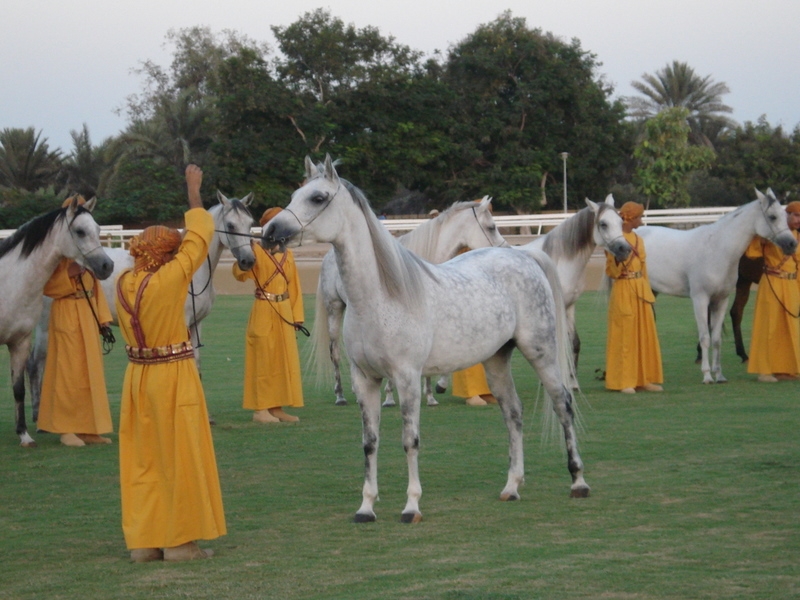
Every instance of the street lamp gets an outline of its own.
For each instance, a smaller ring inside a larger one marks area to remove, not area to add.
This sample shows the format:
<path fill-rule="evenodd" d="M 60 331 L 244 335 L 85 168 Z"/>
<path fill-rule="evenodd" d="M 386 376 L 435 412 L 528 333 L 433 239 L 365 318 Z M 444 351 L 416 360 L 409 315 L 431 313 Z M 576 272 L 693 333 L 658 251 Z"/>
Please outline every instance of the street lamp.
<path fill-rule="evenodd" d="M 564 213 L 567 213 L 567 160 L 569 153 L 563 151 L 560 155 L 562 159 L 563 163 L 563 201 Z"/>

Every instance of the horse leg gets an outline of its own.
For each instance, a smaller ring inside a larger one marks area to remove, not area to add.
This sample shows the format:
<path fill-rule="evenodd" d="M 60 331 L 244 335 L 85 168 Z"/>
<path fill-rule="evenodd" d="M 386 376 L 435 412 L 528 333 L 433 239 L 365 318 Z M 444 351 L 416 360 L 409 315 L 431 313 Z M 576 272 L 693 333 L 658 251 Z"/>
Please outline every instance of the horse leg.
<path fill-rule="evenodd" d="M 391 380 L 387 380 L 386 384 L 384 388 L 385 399 L 382 406 L 387 407 L 394 407 L 396 404 L 394 397 L 394 388 L 393 384 Z"/>
<path fill-rule="evenodd" d="M 328 313 L 329 351 L 330 359 L 333 365 L 334 375 L 334 381 L 335 405 L 340 406 L 347 405 L 347 401 L 343 393 L 340 365 L 340 338 L 344 307 L 338 305 L 334 307 L 326 306 Z"/>
<path fill-rule="evenodd" d="M 435 392 L 440 394 L 445 392 L 449 384 L 449 375 L 445 374 L 439 377 L 435 386 Z"/>
<path fill-rule="evenodd" d="M 393 380 L 397 389 L 403 423 L 402 441 L 407 460 L 408 472 L 407 502 L 401 514 L 401 523 L 418 523 L 423 519 L 419 507 L 419 501 L 422 493 L 418 467 L 418 459 L 420 440 L 420 372 L 407 374 L 396 374 Z"/>
<path fill-rule="evenodd" d="M 431 377 L 425 377 L 423 385 L 423 393 L 426 399 L 427 406 L 437 406 L 439 403 L 435 398 L 432 391 Z"/>
<path fill-rule="evenodd" d="M 699 342 L 701 349 L 701 370 L 703 374 L 703 384 L 713 383 L 714 381 L 710 373 L 709 352 L 710 343 L 709 324 L 709 299 L 705 296 L 693 296 L 692 299 L 695 318 L 699 336 Z"/>
<path fill-rule="evenodd" d="M 355 516 L 355 522 L 375 522 L 374 504 L 378 497 L 377 470 L 377 458 L 379 442 L 380 418 L 381 414 L 380 405 L 380 393 L 381 379 L 376 379 L 365 376 L 357 366 L 351 364 L 351 374 L 353 389 L 362 412 L 362 444 L 365 457 L 365 479 L 362 492 L 362 503 Z"/>
<path fill-rule="evenodd" d="M 565 309 L 572 347 L 574 368 L 571 378 L 571 385 L 572 389 L 579 389 L 579 385 L 577 379 L 577 374 L 578 362 L 581 346 L 581 342 L 576 328 L 575 319 L 575 305 L 573 304 Z"/>
<path fill-rule="evenodd" d="M 9 344 L 12 388 L 15 402 L 15 414 L 16 432 L 20 439 L 21 446 L 26 447 L 36 447 L 36 441 L 28 434 L 25 413 L 25 407 L 24 403 L 25 389 L 25 367 L 30 351 L 31 340 L 27 335 L 20 343 Z"/>
<path fill-rule="evenodd" d="M 26 370 L 28 377 L 30 391 L 32 411 L 32 419 L 34 422 L 38 421 L 39 405 L 40 405 L 42 380 L 46 358 L 46 344 L 41 345 L 38 336 L 26 362 Z"/>
<path fill-rule="evenodd" d="M 716 300 L 710 306 L 709 312 L 710 318 L 712 359 L 711 366 L 711 372 L 717 383 L 724 383 L 728 381 L 721 372 L 721 359 L 722 331 L 725 315 L 725 310 L 727 303 L 727 297 L 723 300 Z"/>
<path fill-rule="evenodd" d="M 507 428 L 509 437 L 509 467 L 506 485 L 500 495 L 500 499 L 505 501 L 519 500 L 519 487 L 524 481 L 524 463 L 522 409 L 522 405 L 515 388 L 511 373 L 510 360 L 513 349 L 512 345 L 508 344 L 483 363 L 490 390 L 497 400 Z"/>
<path fill-rule="evenodd" d="M 751 282 L 740 278 L 737 282 L 735 296 L 730 312 L 735 342 L 736 354 L 741 358 L 742 362 L 747 362 L 748 356 L 744 346 L 741 325 L 743 319 L 744 309 L 749 299 L 751 288 Z"/>

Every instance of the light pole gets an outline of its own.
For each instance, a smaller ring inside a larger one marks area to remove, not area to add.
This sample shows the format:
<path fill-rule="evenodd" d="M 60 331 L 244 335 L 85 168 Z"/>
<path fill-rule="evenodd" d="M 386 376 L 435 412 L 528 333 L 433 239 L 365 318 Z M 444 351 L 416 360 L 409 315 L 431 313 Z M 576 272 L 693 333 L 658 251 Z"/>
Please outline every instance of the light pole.
<path fill-rule="evenodd" d="M 564 213 L 567 213 L 567 160 L 569 153 L 563 151 L 560 155 L 562 159 L 563 163 L 563 201 Z"/>

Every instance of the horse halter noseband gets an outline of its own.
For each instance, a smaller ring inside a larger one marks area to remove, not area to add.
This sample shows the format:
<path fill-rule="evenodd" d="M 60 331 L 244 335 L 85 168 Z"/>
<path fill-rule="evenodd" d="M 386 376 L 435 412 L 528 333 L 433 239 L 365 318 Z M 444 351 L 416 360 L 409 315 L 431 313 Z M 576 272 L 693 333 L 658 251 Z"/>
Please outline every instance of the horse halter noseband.
<path fill-rule="evenodd" d="M 315 220 L 327 209 L 338 194 L 342 186 L 340 182 L 335 193 L 331 197 L 327 199 L 324 206 L 318 211 L 316 215 L 305 224 L 303 224 L 299 217 L 288 207 L 283 210 L 292 215 L 296 220 L 300 226 L 300 238 L 298 246 L 302 246 L 303 236 L 305 228 Z M 281 238 L 275 241 L 283 245 L 285 245 L 287 238 Z"/>
<path fill-rule="evenodd" d="M 781 231 L 776 231 L 772 221 L 768 217 L 767 213 L 763 206 L 760 206 L 760 209 L 764 218 L 764 219 L 772 233 L 772 237 L 768 238 L 771 242 L 775 242 L 775 241 L 779 234 L 784 233 Z M 770 199 L 770 206 L 773 202 L 777 203 L 777 200 L 773 199 Z"/>
<path fill-rule="evenodd" d="M 95 247 L 86 252 L 82 250 L 78 242 L 72 229 L 72 226 L 74 222 L 81 213 L 77 213 L 67 225 L 67 229 L 74 243 L 79 252 L 84 259 L 88 259 L 88 255 L 94 253 L 99 249 L 103 249 L 102 243 L 100 243 Z M 88 210 L 85 209 L 81 212 L 86 212 L 90 214 Z"/>
<path fill-rule="evenodd" d="M 598 232 L 603 243 L 604 247 L 609 248 L 610 244 L 620 239 L 627 242 L 623 234 L 608 240 L 603 230 L 599 227 L 600 223 L 600 218 L 601 211 L 598 211 L 598 213 L 595 217 L 595 228 Z"/>

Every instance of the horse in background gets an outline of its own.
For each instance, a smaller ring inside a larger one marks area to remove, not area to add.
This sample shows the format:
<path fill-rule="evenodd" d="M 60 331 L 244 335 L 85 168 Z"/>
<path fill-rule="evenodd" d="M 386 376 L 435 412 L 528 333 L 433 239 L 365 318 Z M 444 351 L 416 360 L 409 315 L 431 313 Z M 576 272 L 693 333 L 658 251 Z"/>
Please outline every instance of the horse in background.
<path fill-rule="evenodd" d="M 242 270 L 249 270 L 254 265 L 255 259 L 252 248 L 250 230 L 255 222 L 248 208 L 253 200 L 252 192 L 241 199 L 227 197 L 218 191 L 217 195 L 218 203 L 208 210 L 214 219 L 215 231 L 210 244 L 207 260 L 194 274 L 184 309 L 197 364 L 200 369 L 201 323 L 210 313 L 217 295 L 213 283 L 213 274 L 225 249 L 230 250 Z M 33 421 L 38 420 L 41 386 L 47 352 L 50 299 L 44 297 L 44 309 L 36 326 L 35 340 L 26 364 L 31 390 Z M 133 268 L 134 260 L 126 248 L 110 248 L 105 251 L 114 260 L 114 272 L 101 283 L 112 315 L 113 323 L 117 324 L 116 304 L 114 300 L 116 294 L 115 283 L 118 276 L 122 271 Z"/>
<path fill-rule="evenodd" d="M 649 280 L 654 292 L 691 298 L 701 347 L 701 367 L 704 383 L 727 382 L 721 371 L 721 348 L 722 328 L 728 299 L 736 284 L 739 261 L 754 236 L 759 235 L 775 243 L 787 254 L 794 253 L 797 243 L 787 225 L 785 213 L 771 189 L 765 195 L 756 189 L 757 199 L 726 214 L 714 223 L 700 226 L 689 230 L 680 230 L 658 226 L 639 227 L 636 232 L 644 241 L 648 259 L 647 264 Z M 712 357 L 709 362 L 709 347 Z"/>
<path fill-rule="evenodd" d="M 25 368 L 31 346 L 31 335 L 40 317 L 44 287 L 63 258 L 68 258 L 91 270 L 100 280 L 111 276 L 114 264 L 100 244 L 100 230 L 91 213 L 96 205 L 95 197 L 80 206 L 75 195 L 68 205 L 34 218 L 18 228 L 12 236 L 0 242 L 0 279 L 3 283 L 3 296 L 0 305 L 0 344 L 7 346 L 10 354 L 11 379 L 15 404 L 16 432 L 23 447 L 35 447 L 36 443 L 28 433 L 24 407 L 25 385 Z"/>
<path fill-rule="evenodd" d="M 432 263 L 441 263 L 452 258 L 465 249 L 508 245 L 500 234 L 491 214 L 491 198 L 485 195 L 480 202 L 457 202 L 434 218 L 427 220 L 411 231 L 397 238 L 400 243 L 420 257 Z M 330 342 L 330 359 L 333 366 L 335 405 L 347 405 L 341 382 L 340 359 L 341 328 L 347 303 L 346 295 L 336 263 L 335 253 L 332 249 L 323 258 L 319 278 L 316 298 L 318 315 L 326 314 Z M 426 378 L 424 393 L 429 407 L 438 404 L 431 391 L 430 380 Z M 395 406 L 390 380 L 386 387 L 386 399 L 383 406 Z"/>
<path fill-rule="evenodd" d="M 511 375 L 511 355 L 517 347 L 537 373 L 563 427 L 573 497 L 586 497 L 589 493 L 578 452 L 569 380 L 571 361 L 560 281 L 550 258 L 535 249 L 524 252 L 509 248 L 484 248 L 465 253 L 439 266 L 425 261 L 402 246 L 377 219 L 362 192 L 338 176 L 328 155 L 321 174 L 307 156 L 305 184 L 293 193 L 290 204 L 264 227 L 264 246 L 282 243 L 297 245 L 300 241 L 331 242 L 348 301 L 343 324 L 344 342 L 350 364 L 352 385 L 362 412 L 362 443 L 365 456 L 365 477 L 361 505 L 356 514 L 356 522 L 375 521 L 374 504 L 378 497 L 377 464 L 380 430 L 380 389 L 383 379 L 390 379 L 397 388 L 403 420 L 402 439 L 408 466 L 407 502 L 400 519 L 404 522 L 420 522 L 419 500 L 422 493 L 418 470 L 420 399 L 420 376 L 454 371 L 483 362 L 491 390 L 497 399 L 509 433 L 509 466 L 507 482 L 500 496 L 504 500 L 518 499 L 524 472 L 522 442 L 522 406 Z M 322 358 L 328 352 L 327 327 L 315 327 L 315 349 Z"/>

